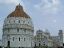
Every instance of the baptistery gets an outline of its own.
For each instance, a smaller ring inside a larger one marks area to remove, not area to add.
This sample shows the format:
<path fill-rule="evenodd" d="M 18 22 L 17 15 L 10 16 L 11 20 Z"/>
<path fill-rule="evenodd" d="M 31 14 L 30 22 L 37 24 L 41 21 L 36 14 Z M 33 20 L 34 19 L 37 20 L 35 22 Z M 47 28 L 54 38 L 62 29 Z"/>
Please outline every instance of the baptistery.
<path fill-rule="evenodd" d="M 3 28 L 3 36 L 2 34 L 3 42 L 3 47 L 8 48 L 6 47 L 15 48 L 33 48 L 34 45 L 33 42 L 34 44 L 33 40 L 34 32 L 34 28 L 31 17 L 24 11 L 22 6 L 20 4 L 16 6 L 15 10 L 6 17 L 4 21 Z"/>

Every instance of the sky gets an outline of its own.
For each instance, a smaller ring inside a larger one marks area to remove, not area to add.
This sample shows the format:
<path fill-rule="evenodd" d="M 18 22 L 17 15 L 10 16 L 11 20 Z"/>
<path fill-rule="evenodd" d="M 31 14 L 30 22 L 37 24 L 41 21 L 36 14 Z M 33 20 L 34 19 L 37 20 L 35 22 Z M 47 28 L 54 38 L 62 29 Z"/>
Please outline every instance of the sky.
<path fill-rule="evenodd" d="M 2 31 L 5 18 L 13 11 L 14 11 L 14 10 L 17 4 L 18 6 L 19 2 L 23 7 L 25 12 L 32 18 L 32 21 L 34 25 L 34 31 L 35 29 L 34 33 L 35 32 L 40 29 L 41 30 L 43 30 L 48 29 L 51 34 L 52 35 L 56 35 L 54 36 L 58 35 L 58 32 L 60 31 L 57 31 L 61 29 L 64 30 L 64 0 L 0 0 L 0 38 L 1 40 L 2 36 L 3 31 Z"/>

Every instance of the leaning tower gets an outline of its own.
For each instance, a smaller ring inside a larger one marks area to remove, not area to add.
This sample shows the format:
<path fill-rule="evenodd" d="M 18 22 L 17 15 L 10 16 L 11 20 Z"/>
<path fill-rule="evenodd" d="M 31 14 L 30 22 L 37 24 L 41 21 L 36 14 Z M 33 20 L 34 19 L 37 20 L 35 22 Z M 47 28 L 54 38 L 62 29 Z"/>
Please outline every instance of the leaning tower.
<path fill-rule="evenodd" d="M 32 48 L 33 46 L 34 41 L 33 43 L 34 30 L 34 27 L 32 21 L 32 20 L 29 15 L 28 15 L 24 12 L 23 8 L 20 4 L 18 5 L 17 5 L 14 11 L 7 16 L 7 18 L 5 18 L 3 26 L 3 36 L 2 34 L 3 40 L 3 47 L 8 48 L 6 47 L 15 48 Z"/>

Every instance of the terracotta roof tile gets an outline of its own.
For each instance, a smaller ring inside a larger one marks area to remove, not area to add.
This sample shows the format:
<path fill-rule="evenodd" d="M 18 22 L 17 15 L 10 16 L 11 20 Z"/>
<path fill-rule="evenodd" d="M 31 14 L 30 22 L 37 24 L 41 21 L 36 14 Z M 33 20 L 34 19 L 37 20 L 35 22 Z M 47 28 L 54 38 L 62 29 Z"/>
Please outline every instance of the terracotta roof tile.
<path fill-rule="evenodd" d="M 22 6 L 21 5 L 17 5 L 15 11 L 13 11 L 10 15 L 9 13 L 8 17 L 21 17 L 30 18 L 29 15 L 27 15 L 24 11 Z"/>

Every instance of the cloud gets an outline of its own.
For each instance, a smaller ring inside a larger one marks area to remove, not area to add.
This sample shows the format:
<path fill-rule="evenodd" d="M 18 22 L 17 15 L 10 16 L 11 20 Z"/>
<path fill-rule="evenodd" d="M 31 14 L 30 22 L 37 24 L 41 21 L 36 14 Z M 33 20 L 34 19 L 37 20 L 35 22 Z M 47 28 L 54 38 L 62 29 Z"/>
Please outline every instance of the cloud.
<path fill-rule="evenodd" d="M 20 3 L 23 7 L 24 11 L 28 12 L 27 11 L 23 1 L 21 0 L 0 0 L 0 4 L 8 5 L 13 6 L 14 5 L 18 5 Z"/>
<path fill-rule="evenodd" d="M 42 12 L 53 13 L 57 13 L 59 10 L 60 9 L 62 8 L 60 0 L 40 0 L 42 1 L 38 4 L 34 5 L 34 7 Z"/>
<path fill-rule="evenodd" d="M 18 5 L 20 3 L 23 7 L 24 11 L 27 12 L 26 8 L 23 1 L 21 0 L 3 0 L 5 1 L 1 0 L 0 3 L 5 4 L 11 4 Z"/>
<path fill-rule="evenodd" d="M 0 0 L 0 4 L 13 4 L 18 5 L 16 4 L 22 3 L 22 4 L 24 3 L 20 0 Z"/>
<path fill-rule="evenodd" d="M 56 19 L 52 21 L 55 23 L 58 21 Z"/>
<path fill-rule="evenodd" d="M 6 4 L 10 4 L 15 3 L 13 4 L 18 4 L 19 1 L 18 0 L 14 1 L 16 0 L 1 0 L 0 3 Z"/>

